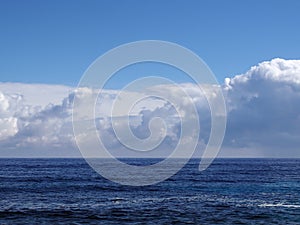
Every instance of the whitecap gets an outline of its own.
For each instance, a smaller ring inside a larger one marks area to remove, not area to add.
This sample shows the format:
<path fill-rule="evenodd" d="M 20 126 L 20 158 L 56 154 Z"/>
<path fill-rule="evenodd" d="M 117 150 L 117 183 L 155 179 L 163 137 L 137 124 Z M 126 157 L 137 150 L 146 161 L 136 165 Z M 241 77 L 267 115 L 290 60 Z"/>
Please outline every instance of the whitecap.
<path fill-rule="evenodd" d="M 285 204 L 281 203 L 273 204 L 264 203 L 264 204 L 257 205 L 260 207 L 279 207 L 294 208 L 300 208 L 300 205 L 289 204 Z"/>

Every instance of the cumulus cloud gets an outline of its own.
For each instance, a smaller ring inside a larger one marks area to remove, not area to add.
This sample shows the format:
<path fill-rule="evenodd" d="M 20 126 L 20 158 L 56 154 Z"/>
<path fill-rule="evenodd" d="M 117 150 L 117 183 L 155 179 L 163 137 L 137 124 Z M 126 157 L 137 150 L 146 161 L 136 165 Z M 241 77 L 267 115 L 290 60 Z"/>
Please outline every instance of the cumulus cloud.
<path fill-rule="evenodd" d="M 300 60 L 273 59 L 252 67 L 245 73 L 226 79 L 221 85 L 227 105 L 228 115 L 227 129 L 220 156 L 245 157 L 249 156 L 284 157 L 300 157 Z M 72 113 L 72 105 L 76 97 L 78 103 L 82 103 L 81 118 L 87 121 L 91 119 L 84 112 L 84 106 L 89 103 L 85 100 L 96 98 L 100 90 L 92 90 L 88 88 L 75 89 L 64 86 L 4 83 L 0 83 L 0 156 L 36 156 L 79 156 L 73 134 L 71 117 Z M 203 93 L 196 84 L 187 83 L 179 85 L 189 96 L 188 100 L 179 92 L 176 86 L 163 84 L 150 87 L 140 92 L 129 91 L 125 94 L 131 98 L 140 97 L 141 101 L 136 102 L 131 108 L 129 115 L 123 107 L 112 113 L 111 109 L 118 95 L 119 90 L 102 90 L 96 105 L 96 128 L 101 139 L 113 154 L 124 156 L 139 156 L 139 153 L 128 151 L 118 138 L 115 131 L 126 133 L 125 125 L 129 122 L 130 129 L 136 137 L 147 139 L 151 134 L 151 130 L 155 131 L 157 140 L 162 136 L 160 147 L 153 151 L 148 152 L 146 156 L 165 156 L 170 154 L 180 139 L 181 125 L 180 120 L 183 112 L 189 115 L 191 100 L 195 104 L 200 120 L 200 131 L 199 148 L 203 148 L 207 142 L 210 131 L 210 111 L 204 92 L 209 99 L 214 97 L 214 87 L 207 85 L 202 86 Z M 178 112 L 171 103 L 149 95 L 168 96 L 172 99 L 178 99 L 181 107 Z M 162 121 L 154 120 L 161 117 Z M 191 117 L 189 121 L 195 121 Z"/>
<path fill-rule="evenodd" d="M 51 148 L 65 145 L 67 147 L 72 137 L 70 129 L 66 132 L 62 132 L 65 128 L 65 126 L 69 124 L 70 128 L 70 114 L 71 107 L 68 97 L 63 100 L 59 92 L 63 89 L 62 87 L 47 85 L 30 85 L 32 88 L 28 88 L 29 84 L 25 84 L 24 87 L 20 84 L 16 84 L 16 88 L 13 90 L 13 84 L 9 84 L 0 91 L 0 125 L 1 129 L 0 136 L 0 142 L 1 150 L 4 151 L 8 149 L 28 149 L 36 147 L 37 148 Z M 48 95 L 45 99 L 48 100 L 47 104 L 41 100 L 44 97 L 37 92 L 35 96 L 31 94 L 33 89 L 34 90 L 39 93 L 42 88 L 49 90 Z M 66 97 L 69 88 L 65 87 L 64 92 Z M 60 98 L 61 104 L 55 104 L 51 102 L 58 102 L 58 98 Z M 0 86 L 5 87 L 3 83 Z"/>
<path fill-rule="evenodd" d="M 252 149 L 261 149 L 262 155 L 273 156 L 300 156 L 300 93 L 300 60 L 295 60 L 273 59 L 273 60 L 260 63 L 259 65 L 253 67 L 244 74 L 229 78 L 225 80 L 224 88 L 229 109 L 227 133 L 225 140 L 225 145 L 234 148 L 246 148 L 249 152 Z"/>

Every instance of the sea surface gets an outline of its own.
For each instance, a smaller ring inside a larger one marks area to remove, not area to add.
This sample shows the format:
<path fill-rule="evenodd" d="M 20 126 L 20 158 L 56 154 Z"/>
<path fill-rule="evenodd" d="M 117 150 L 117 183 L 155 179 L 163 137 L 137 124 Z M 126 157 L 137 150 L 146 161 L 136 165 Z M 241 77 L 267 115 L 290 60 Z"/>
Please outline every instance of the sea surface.
<path fill-rule="evenodd" d="M 91 169 L 83 159 L 0 159 L 0 224 L 156 224 L 295 224 L 300 224 L 300 159 L 216 159 L 208 169 L 202 172 L 198 171 L 199 159 L 193 159 L 177 174 L 165 181 L 155 185 L 140 187 L 124 186 L 114 183 L 103 178 Z M 149 164 L 154 163 L 155 159 L 127 159 L 128 163 L 137 164 Z"/>

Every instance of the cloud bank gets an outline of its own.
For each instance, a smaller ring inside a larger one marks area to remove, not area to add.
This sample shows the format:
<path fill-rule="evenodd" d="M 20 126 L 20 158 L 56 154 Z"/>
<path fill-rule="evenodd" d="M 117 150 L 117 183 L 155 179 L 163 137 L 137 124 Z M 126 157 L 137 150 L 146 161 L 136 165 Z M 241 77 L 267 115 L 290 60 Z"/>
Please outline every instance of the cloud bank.
<path fill-rule="evenodd" d="M 300 60 L 273 59 L 259 64 L 250 68 L 246 73 L 230 78 L 226 78 L 222 86 L 227 106 L 228 118 L 226 133 L 220 156 L 227 157 L 300 157 Z M 0 83 L 0 157 L 61 157 L 76 157 L 80 156 L 74 140 L 71 117 L 74 98 L 81 99 L 88 95 L 97 95 L 98 91 L 85 88 L 75 90 L 70 87 L 49 85 L 28 84 Z M 166 135 L 161 144 L 160 148 L 149 153 L 149 157 L 169 155 L 180 137 L 180 119 L 172 104 L 155 97 L 148 97 L 137 103 L 132 107 L 129 119 L 132 132 L 139 138 L 146 138 L 150 135 L 149 125 L 152 118 L 162 118 L 165 124 L 151 123 L 154 129 L 158 135 Z M 118 93 L 118 90 L 103 90 L 96 107 L 96 125 L 99 135 L 106 146 L 110 148 L 113 154 L 127 156 L 131 154 L 120 142 L 116 136 L 112 126 L 110 109 Z M 204 147 L 210 133 L 210 113 L 206 98 L 195 84 L 188 83 L 180 85 L 190 96 L 197 109 L 200 116 L 200 127 L 199 152 Z M 176 88 L 171 85 L 159 85 L 143 91 L 143 93 L 127 92 L 131 95 L 141 95 L 149 93 L 163 93 L 178 97 L 180 102 L 186 100 L 176 94 Z M 118 114 L 117 123 L 121 131 L 128 118 L 121 110 Z M 205 86 L 204 91 L 213 97 L 213 87 Z M 188 100 L 185 109 L 189 110 Z"/>

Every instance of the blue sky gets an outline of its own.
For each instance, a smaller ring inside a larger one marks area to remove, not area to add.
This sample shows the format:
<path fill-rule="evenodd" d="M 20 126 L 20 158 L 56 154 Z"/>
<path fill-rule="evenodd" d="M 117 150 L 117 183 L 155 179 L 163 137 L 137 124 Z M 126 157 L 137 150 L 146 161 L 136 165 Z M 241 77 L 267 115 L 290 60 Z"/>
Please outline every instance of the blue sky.
<path fill-rule="evenodd" d="M 300 31 L 299 27 L 300 17 L 300 1 L 268 1 L 264 0 L 238 1 L 217 1 L 213 0 L 205 1 L 107 1 L 31 1 L 12 0 L 10 1 L 1 1 L 0 14 L 0 77 L 0 81 L 7 82 L 62 84 L 75 86 L 86 69 L 96 58 L 110 49 L 124 43 L 147 39 L 156 39 L 174 42 L 189 48 L 203 58 L 213 71 L 221 83 L 227 77 L 248 71 L 249 67 L 263 61 L 278 57 L 289 59 L 300 59 Z M 115 82 L 121 86 L 126 82 L 126 75 Z"/>

